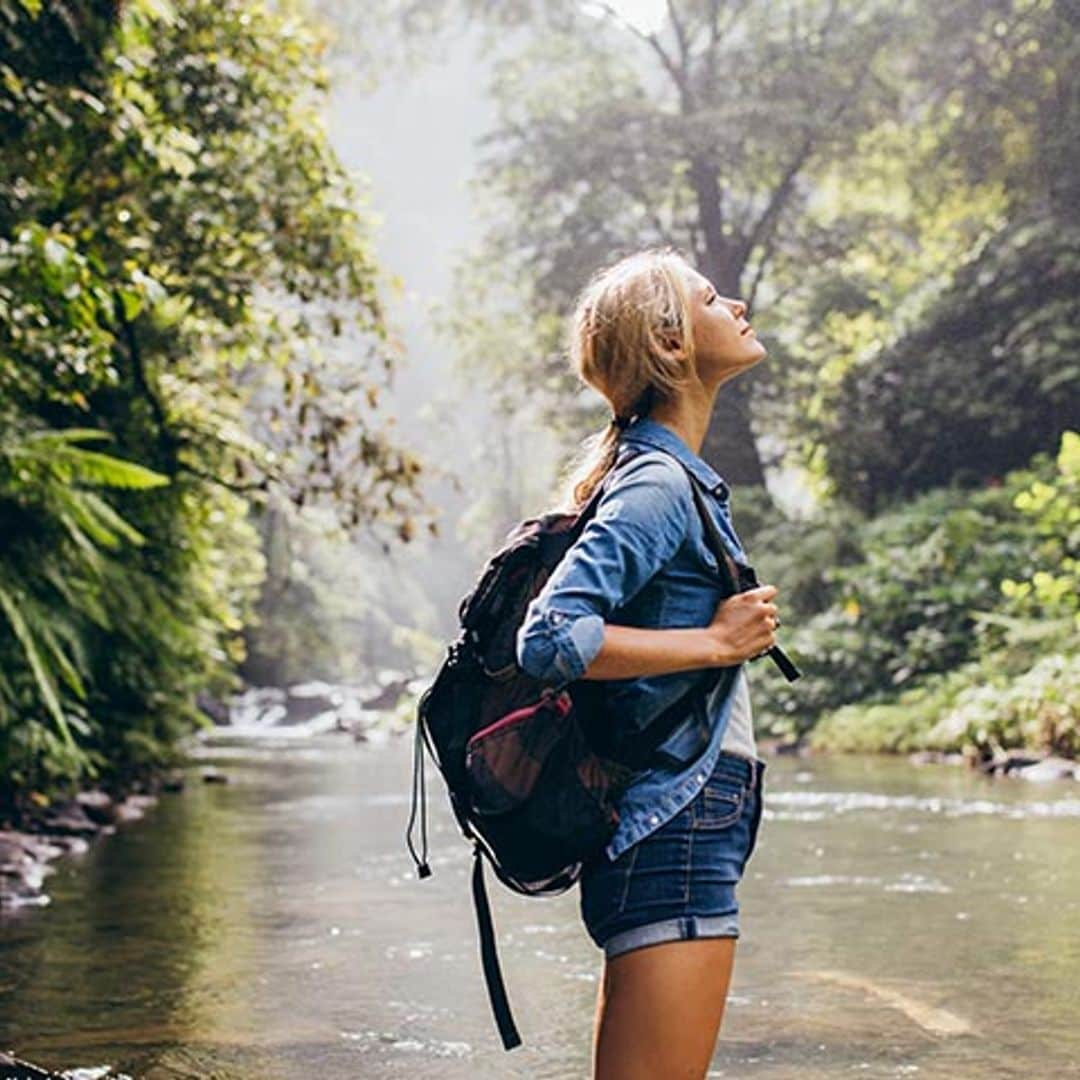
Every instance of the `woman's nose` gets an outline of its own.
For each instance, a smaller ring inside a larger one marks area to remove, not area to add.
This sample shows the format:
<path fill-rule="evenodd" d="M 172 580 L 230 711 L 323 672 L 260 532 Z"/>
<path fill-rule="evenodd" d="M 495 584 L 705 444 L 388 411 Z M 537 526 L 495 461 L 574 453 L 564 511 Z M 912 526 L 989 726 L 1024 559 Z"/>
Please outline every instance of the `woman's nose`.
<path fill-rule="evenodd" d="M 736 318 L 742 318 L 745 314 L 747 309 L 746 304 L 742 301 L 737 299 L 733 299 L 729 301 L 732 306 Z"/>

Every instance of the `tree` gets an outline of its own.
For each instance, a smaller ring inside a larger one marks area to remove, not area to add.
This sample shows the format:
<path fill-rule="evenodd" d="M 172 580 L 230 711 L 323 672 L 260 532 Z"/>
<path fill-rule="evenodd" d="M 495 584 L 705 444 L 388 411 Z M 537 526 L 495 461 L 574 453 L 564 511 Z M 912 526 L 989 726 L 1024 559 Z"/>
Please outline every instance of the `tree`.
<path fill-rule="evenodd" d="M 483 141 L 488 150 L 478 189 L 492 219 L 487 242 L 463 276 L 470 283 L 487 273 L 516 286 L 517 299 L 535 318 L 534 351 L 505 359 L 504 366 L 524 389 L 554 385 L 549 419 L 565 413 L 573 388 L 564 361 L 561 320 L 575 292 L 594 268 L 629 249 L 656 244 L 677 246 L 724 292 L 767 307 L 757 325 L 766 327 L 787 283 L 860 239 L 844 231 L 815 229 L 804 211 L 815 193 L 814 172 L 854 151 L 858 138 L 899 101 L 889 59 L 911 34 L 912 6 L 799 2 L 784 6 L 672 0 L 663 32 L 642 30 L 605 3 L 579 4 L 548 4 L 528 46 L 499 62 L 493 90 L 500 107 L 500 125 Z M 722 390 L 704 452 L 737 484 L 762 484 L 765 477 L 749 402 L 769 380 L 768 361 Z M 471 310 L 460 321 L 476 321 Z"/>
<path fill-rule="evenodd" d="M 258 540 L 247 513 L 259 500 L 330 505 L 346 529 L 390 527 L 404 540 L 413 534 L 419 462 L 376 426 L 380 377 L 391 369 L 397 348 L 383 316 L 378 269 L 353 187 L 329 146 L 319 117 L 326 80 L 319 62 L 323 41 L 292 2 L 267 10 L 234 0 L 192 3 L 0 0 L 0 434 L 0 585 L 6 597 L 0 618 L 0 755 L 7 784 L 41 783 L 158 758 L 196 718 L 195 694 L 230 687 L 262 572 Z M 105 455 L 81 445 L 87 438 L 106 442 Z"/>
<path fill-rule="evenodd" d="M 822 266 L 802 318 L 809 407 L 791 417 L 834 489 L 867 511 L 939 485 L 983 483 L 1025 463 L 1038 450 L 1048 450 L 1080 420 L 1080 365 L 1076 360 L 1080 322 L 1077 131 L 1080 126 L 1080 48 L 1075 15 L 1067 5 L 1048 3 L 977 3 L 928 11 L 925 34 L 909 61 L 922 103 L 913 126 L 879 134 L 878 147 L 868 145 L 837 189 L 838 215 L 851 214 L 876 187 L 893 206 L 892 223 L 868 221 L 867 244 L 877 256 L 857 252 Z M 827 369 L 815 360 L 831 354 Z"/>

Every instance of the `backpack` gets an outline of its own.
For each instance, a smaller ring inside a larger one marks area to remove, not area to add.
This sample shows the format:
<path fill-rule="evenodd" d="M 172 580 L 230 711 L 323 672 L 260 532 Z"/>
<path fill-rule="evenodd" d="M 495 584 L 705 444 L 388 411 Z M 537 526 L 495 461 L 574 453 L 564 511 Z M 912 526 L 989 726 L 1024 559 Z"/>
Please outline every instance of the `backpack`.
<path fill-rule="evenodd" d="M 421 880 L 432 873 L 427 861 L 425 748 L 443 776 L 458 826 L 473 846 L 472 890 L 488 994 L 505 1050 L 522 1043 L 509 1007 L 497 954 L 494 928 L 483 876 L 484 857 L 501 882 L 523 896 L 548 896 L 563 893 L 578 881 L 586 861 L 601 853 L 620 822 L 615 805 L 635 773 L 654 762 L 657 749 L 694 708 L 704 712 L 709 696 L 720 681 L 732 684 L 740 665 L 706 669 L 690 689 L 640 731 L 625 732 L 617 741 L 611 734 L 619 727 L 603 715 L 603 685 L 596 680 L 577 680 L 552 687 L 521 670 L 516 658 L 516 637 L 527 608 L 595 512 L 610 478 L 642 449 L 622 454 L 580 512 L 550 512 L 518 523 L 483 567 L 475 585 L 458 603 L 459 630 L 435 676 L 418 701 L 414 742 L 412 802 L 406 840 Z M 709 547 L 718 560 L 725 596 L 757 585 L 752 568 L 734 561 L 707 509 L 700 481 L 687 470 Z M 770 652 L 791 680 L 800 674 L 776 645 Z M 419 795 L 420 855 L 412 842 Z"/>

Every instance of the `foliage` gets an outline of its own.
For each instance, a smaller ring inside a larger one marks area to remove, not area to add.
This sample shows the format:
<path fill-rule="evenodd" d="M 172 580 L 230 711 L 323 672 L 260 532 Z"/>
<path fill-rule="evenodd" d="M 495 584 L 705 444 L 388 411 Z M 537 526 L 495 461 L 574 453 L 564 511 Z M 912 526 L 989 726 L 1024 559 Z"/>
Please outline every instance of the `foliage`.
<path fill-rule="evenodd" d="M 1080 43 L 1075 5 L 1045 0 L 966 0 L 950 5 L 925 5 L 923 31 L 903 63 L 905 108 L 862 139 L 856 154 L 829 169 L 810 215 L 819 227 L 859 228 L 863 242 L 822 261 L 785 300 L 786 383 L 773 412 L 795 440 L 823 495 L 838 495 L 873 514 L 919 492 L 953 482 L 974 486 L 1024 464 L 1035 450 L 1050 450 L 1063 430 L 1080 424 L 1076 338 L 1080 241 L 1076 221 L 1080 103 Z"/>
<path fill-rule="evenodd" d="M 319 61 L 324 42 L 291 1 L 267 8 L 232 0 L 194 3 L 0 0 L 0 512 L 0 760 L 5 794 L 88 775 L 113 778 L 167 758 L 176 735 L 200 722 L 195 695 L 232 686 L 264 566 L 250 512 L 271 496 L 296 506 L 329 505 L 346 530 L 389 526 L 403 540 L 414 534 L 418 462 L 375 424 L 380 386 L 398 352 L 378 296 L 378 272 L 355 189 L 329 146 L 320 116 L 327 84 Z"/>
<path fill-rule="evenodd" d="M 1080 651 L 1067 654 L 1053 653 L 1043 657 L 1019 677 L 1006 681 L 999 674 L 985 681 L 969 683 L 949 711 L 945 713 L 928 733 L 929 741 L 951 745 L 972 745 L 987 757 L 1015 746 L 1073 757 L 1080 757 Z"/>
<path fill-rule="evenodd" d="M 826 394 L 822 420 L 815 435 L 824 465 L 838 492 L 871 513 L 918 493 L 951 482 L 975 486 L 1027 462 L 1036 451 L 1053 449 L 1065 429 L 1080 425 L 1080 228 L 1044 218 L 1011 223 L 992 238 L 980 255 L 958 271 L 952 284 L 926 314 L 923 325 L 907 333 L 893 346 L 850 367 L 835 389 Z"/>
<path fill-rule="evenodd" d="M 951 672 L 934 675 L 887 702 L 850 704 L 825 715 L 808 736 L 815 749 L 846 752 L 905 752 L 924 749 L 971 752 L 980 757 L 991 757 L 1013 747 L 1080 757 L 1080 653 L 1052 652 L 1033 661 L 1012 649 L 1002 649 L 973 660 Z"/>
<path fill-rule="evenodd" d="M 172 739 L 196 719 L 192 705 L 197 690 L 231 685 L 220 659 L 231 650 L 243 597 L 258 580 L 259 562 L 241 498 L 221 490 L 194 493 L 189 482 L 168 485 L 167 478 L 138 465 L 79 445 L 109 437 L 102 430 L 8 430 L 0 441 L 0 508 L 5 526 L 5 546 L 0 565 L 0 648 L 4 673 L 0 681 L 0 760 L 8 798 L 13 789 L 39 787 L 77 776 L 103 777 L 112 771 L 168 761 Z M 98 492 L 112 489 L 155 499 L 161 509 L 165 499 L 186 502 L 195 513 L 171 515 L 188 529 L 184 544 L 153 550 L 147 539 Z"/>
<path fill-rule="evenodd" d="M 805 673 L 794 685 L 767 668 L 755 674 L 755 689 L 769 723 L 776 732 L 803 733 L 828 713 L 852 702 L 887 705 L 906 689 L 1006 647 L 1014 654 L 1014 674 L 1033 663 L 1039 652 L 1067 640 L 1067 630 L 1058 622 L 1055 637 L 1033 640 L 1009 631 L 1000 618 L 1011 613 L 1001 582 L 1055 572 L 1062 562 L 1057 540 L 1033 544 L 1028 517 L 1017 509 L 1017 499 L 1034 486 L 1049 484 L 1057 472 L 1056 463 L 1045 454 L 1035 456 L 1029 468 L 1009 473 L 1001 483 L 974 492 L 950 486 L 924 494 L 905 507 L 868 519 L 835 520 L 831 526 L 838 536 L 847 533 L 847 561 L 815 568 L 815 552 L 830 552 L 829 544 L 808 529 L 811 540 L 802 573 L 809 580 L 821 579 L 829 599 L 826 607 L 802 608 L 785 604 L 783 569 L 787 556 L 774 555 L 793 533 L 789 522 L 758 535 L 759 565 L 776 561 L 781 573 L 761 578 L 779 585 L 778 603 L 789 618 L 780 638 Z M 822 592 L 801 594 L 813 604 Z M 794 559 L 802 562 L 803 547 L 794 547 Z M 851 544 L 860 552 L 853 560 Z"/>
<path fill-rule="evenodd" d="M 1059 619 L 1062 633 L 1080 632 L 1080 434 L 1068 430 L 1062 436 L 1056 460 L 1056 475 L 1048 482 L 1038 478 L 1015 496 L 1014 505 L 1028 519 L 1032 537 L 1037 544 L 1036 564 L 1047 569 L 1036 569 L 1027 580 L 1004 579 L 1000 586 L 1007 601 L 1003 606 L 1005 614 L 1024 619 L 1029 632 L 1032 625 L 1053 627 Z"/>

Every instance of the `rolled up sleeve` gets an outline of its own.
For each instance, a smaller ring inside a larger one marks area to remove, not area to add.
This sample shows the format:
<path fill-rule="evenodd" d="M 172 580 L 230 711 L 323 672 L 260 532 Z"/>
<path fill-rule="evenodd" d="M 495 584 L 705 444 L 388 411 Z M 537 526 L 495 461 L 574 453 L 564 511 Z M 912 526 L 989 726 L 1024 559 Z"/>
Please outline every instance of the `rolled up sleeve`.
<path fill-rule="evenodd" d="M 516 655 L 520 668 L 545 683 L 564 684 L 579 679 L 599 652 L 604 639 L 604 623 L 613 611 L 627 602 L 673 557 L 686 537 L 692 500 L 688 478 L 681 466 L 666 455 L 642 454 L 620 469 L 601 498 L 597 511 L 555 568 L 539 594 L 530 602 L 516 637 Z"/>

